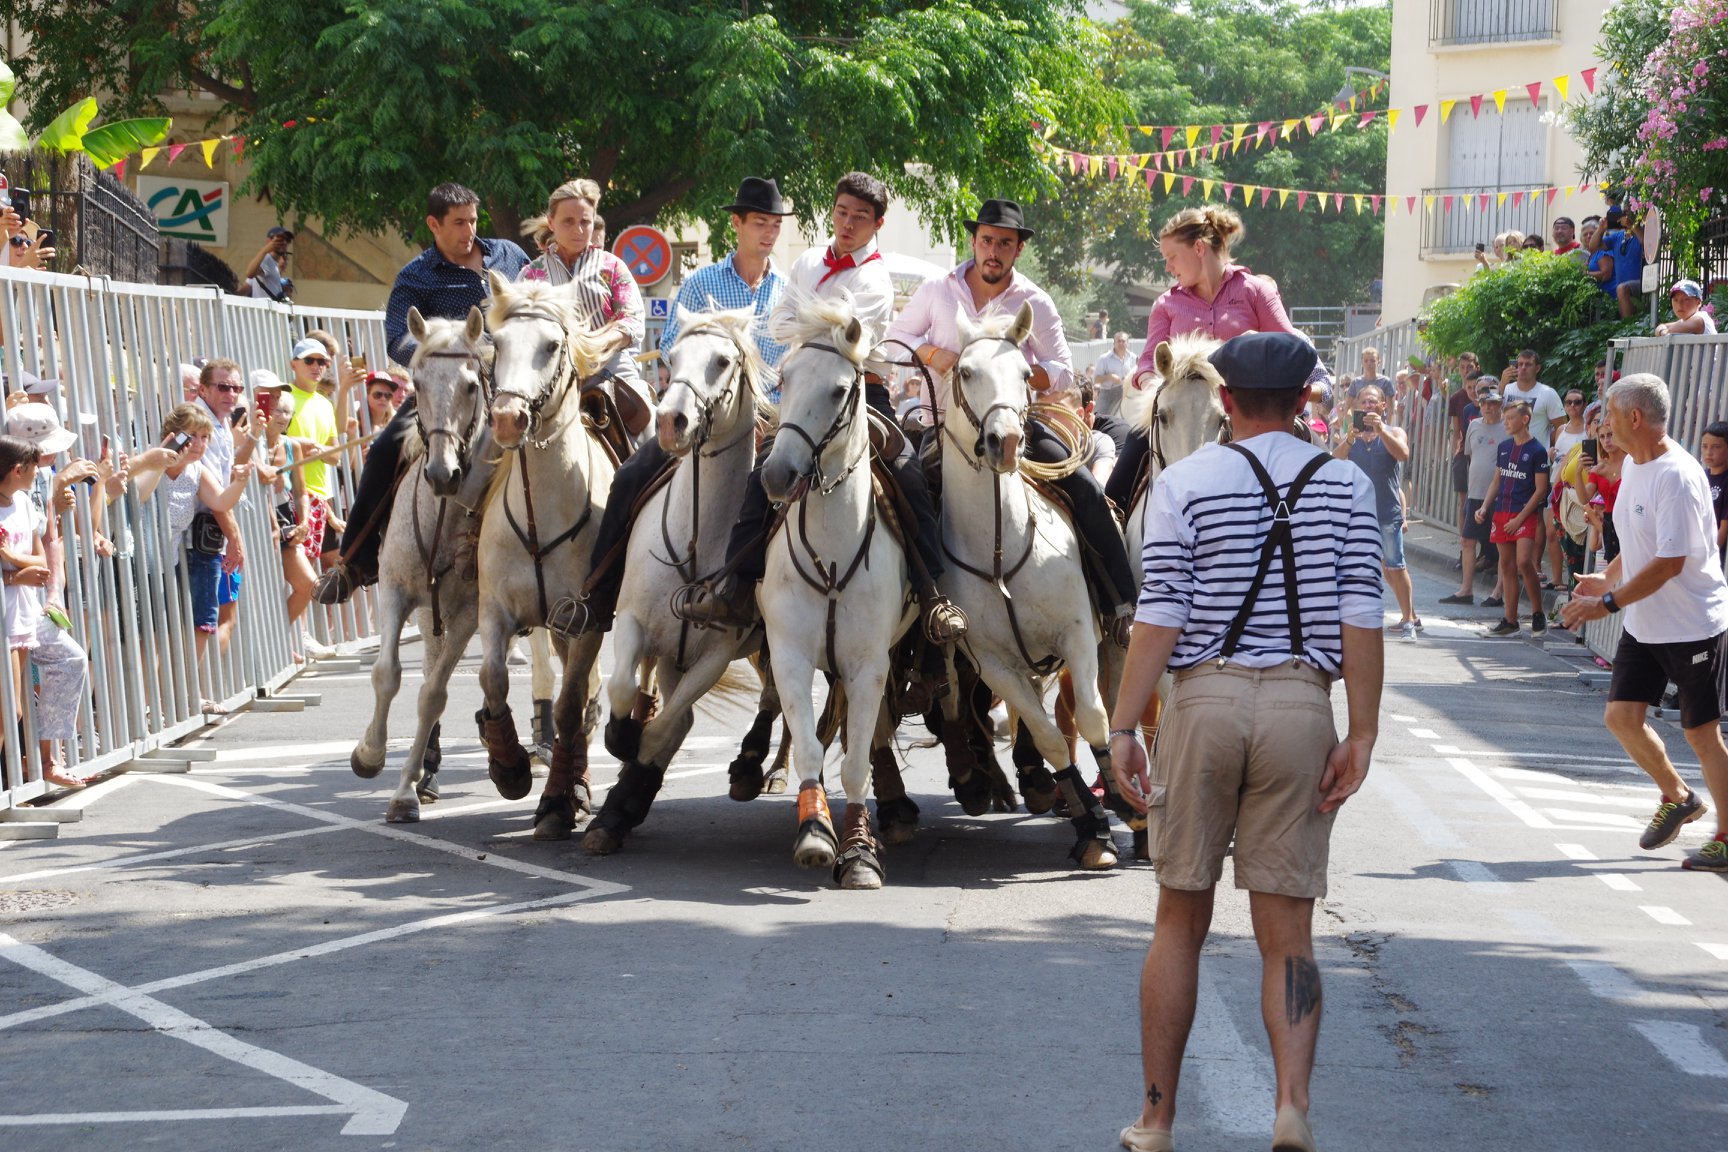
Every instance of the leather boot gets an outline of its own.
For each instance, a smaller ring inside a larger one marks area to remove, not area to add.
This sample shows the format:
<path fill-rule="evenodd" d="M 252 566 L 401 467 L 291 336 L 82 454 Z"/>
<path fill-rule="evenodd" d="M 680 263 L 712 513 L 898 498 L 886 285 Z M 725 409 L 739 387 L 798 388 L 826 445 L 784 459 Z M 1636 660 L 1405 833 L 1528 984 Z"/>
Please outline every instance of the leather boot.
<path fill-rule="evenodd" d="M 672 611 L 676 617 L 694 624 L 734 628 L 746 628 L 754 624 L 757 618 L 754 583 L 732 575 L 717 585 L 707 582 L 684 585 L 672 599 Z"/>
<path fill-rule="evenodd" d="M 363 571 L 359 566 L 339 561 L 321 574 L 315 585 L 313 599 L 321 605 L 331 606 L 346 602 L 358 591 L 377 582 L 379 574 L 375 571 Z"/>

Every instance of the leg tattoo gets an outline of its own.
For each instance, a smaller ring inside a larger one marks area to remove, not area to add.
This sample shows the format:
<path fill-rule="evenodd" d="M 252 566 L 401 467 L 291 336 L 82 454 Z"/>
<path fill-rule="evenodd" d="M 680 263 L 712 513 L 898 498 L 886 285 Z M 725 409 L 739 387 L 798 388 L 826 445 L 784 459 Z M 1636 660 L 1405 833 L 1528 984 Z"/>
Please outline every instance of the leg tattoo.
<path fill-rule="evenodd" d="M 1314 961 L 1307 957 L 1287 957 L 1286 966 L 1286 1005 L 1288 1022 L 1293 1027 L 1298 1025 L 1308 1016 L 1319 1010 L 1322 996 L 1319 970 Z"/>
<path fill-rule="evenodd" d="M 1155 1084 L 1149 1086 L 1146 1093 L 1146 1097 L 1150 1105 L 1156 1106 L 1163 1097 L 1163 1095 Z"/>

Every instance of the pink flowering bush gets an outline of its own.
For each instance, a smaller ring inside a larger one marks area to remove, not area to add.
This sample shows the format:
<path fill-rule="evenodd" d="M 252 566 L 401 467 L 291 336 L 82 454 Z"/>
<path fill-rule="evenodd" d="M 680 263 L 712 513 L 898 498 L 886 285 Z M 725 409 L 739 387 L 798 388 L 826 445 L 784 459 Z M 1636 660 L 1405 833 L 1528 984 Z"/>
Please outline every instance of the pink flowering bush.
<path fill-rule="evenodd" d="M 1644 59 L 1632 84 L 1643 98 L 1645 110 L 1625 177 L 1632 207 L 1653 204 L 1660 209 L 1679 267 L 1692 267 L 1697 231 L 1707 219 L 1728 213 L 1728 0 L 1678 0 L 1667 14 L 1667 33 Z"/>

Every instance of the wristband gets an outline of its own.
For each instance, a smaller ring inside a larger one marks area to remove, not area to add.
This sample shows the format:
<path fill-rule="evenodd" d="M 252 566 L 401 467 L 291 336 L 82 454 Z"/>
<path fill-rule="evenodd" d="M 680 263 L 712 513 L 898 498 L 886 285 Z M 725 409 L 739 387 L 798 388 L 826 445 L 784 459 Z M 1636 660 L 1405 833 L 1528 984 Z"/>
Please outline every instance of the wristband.
<path fill-rule="evenodd" d="M 1137 729 L 1133 728 L 1127 728 L 1125 729 L 1110 729 L 1108 736 L 1113 739 L 1118 736 L 1138 737 L 1139 733 Z"/>
<path fill-rule="evenodd" d="M 1608 613 L 1612 614 L 1621 610 L 1621 606 L 1617 602 L 1612 591 L 1604 593 L 1601 599 L 1602 604 Z"/>

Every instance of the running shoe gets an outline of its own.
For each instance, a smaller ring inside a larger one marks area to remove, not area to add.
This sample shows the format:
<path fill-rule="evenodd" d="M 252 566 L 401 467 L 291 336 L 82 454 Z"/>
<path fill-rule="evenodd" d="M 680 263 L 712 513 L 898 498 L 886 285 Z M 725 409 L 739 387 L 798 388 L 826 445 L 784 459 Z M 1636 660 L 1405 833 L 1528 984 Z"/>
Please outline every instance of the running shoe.
<path fill-rule="evenodd" d="M 1728 845 L 1718 836 L 1708 842 L 1697 851 L 1688 855 L 1682 862 L 1682 868 L 1686 870 L 1728 873 Z"/>
<path fill-rule="evenodd" d="M 1496 637 L 1509 637 L 1519 635 L 1521 631 L 1520 627 L 1516 622 L 1503 619 L 1492 628 L 1488 630 L 1488 635 Z"/>
<path fill-rule="evenodd" d="M 1701 817 L 1708 810 L 1707 806 L 1694 790 L 1689 789 L 1685 798 L 1678 801 L 1664 800 L 1656 810 L 1647 828 L 1640 838 L 1639 844 L 1643 850 L 1652 851 L 1668 844 L 1675 839 L 1684 825 Z"/>
<path fill-rule="evenodd" d="M 1504 607 L 1504 601 L 1502 597 L 1496 596 L 1490 596 L 1481 601 L 1482 607 L 1495 608 Z"/>
<path fill-rule="evenodd" d="M 1531 618 L 1531 630 L 1533 635 L 1543 635 L 1547 630 L 1548 625 L 1546 618 L 1542 612 L 1534 612 Z"/>
<path fill-rule="evenodd" d="M 1416 626 L 1414 622 L 1404 622 L 1400 628 L 1400 640 L 1408 642 L 1413 642 L 1418 639 Z"/>

